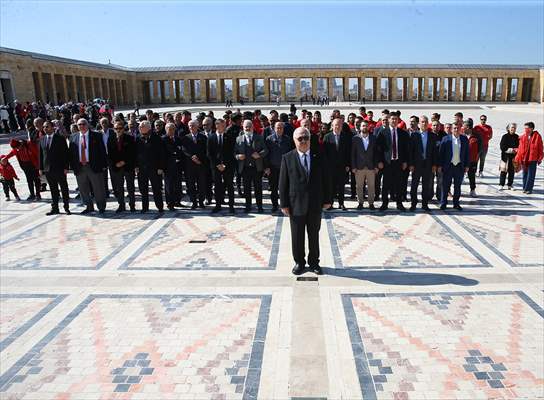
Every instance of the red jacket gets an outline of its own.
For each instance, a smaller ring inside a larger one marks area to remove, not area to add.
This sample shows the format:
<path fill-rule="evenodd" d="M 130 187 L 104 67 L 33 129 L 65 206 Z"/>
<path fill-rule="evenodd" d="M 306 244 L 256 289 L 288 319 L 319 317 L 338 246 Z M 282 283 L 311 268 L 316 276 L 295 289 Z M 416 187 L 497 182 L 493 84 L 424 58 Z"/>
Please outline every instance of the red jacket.
<path fill-rule="evenodd" d="M 517 153 L 515 159 L 515 161 L 521 164 L 534 161 L 541 162 L 543 158 L 543 143 L 541 135 L 535 130 L 534 130 L 531 136 L 530 141 L 527 134 L 522 135 L 519 140 L 519 145 Z"/>
<path fill-rule="evenodd" d="M 261 134 L 263 133 L 263 128 L 262 126 L 259 118 L 254 118 L 252 122 L 253 124 L 253 128 L 256 133 Z"/>
<path fill-rule="evenodd" d="M 6 180 L 11 180 L 15 178 L 18 180 L 19 179 L 12 165 L 8 162 L 5 166 L 0 163 L 0 176 L 1 176 Z M 7 156 L 0 156 L 0 159 L 2 159 L 6 157 Z"/>
<path fill-rule="evenodd" d="M 469 161 L 472 162 L 477 162 L 479 158 L 479 155 L 482 149 L 482 141 L 481 136 L 473 132 L 470 136 L 467 136 L 469 144 Z"/>
<path fill-rule="evenodd" d="M 30 162 L 34 164 L 33 158 L 34 156 L 29 144 L 27 141 L 12 139 L 10 142 L 10 146 L 12 147 L 12 151 L 5 156 L 8 159 L 14 156 L 16 157 L 20 164 L 26 162 Z M 22 143 L 22 146 L 17 147 L 18 143 Z M 38 169 L 39 165 L 35 167 Z"/>
<path fill-rule="evenodd" d="M 492 137 L 493 136 L 493 132 L 492 127 L 486 124 L 485 125 L 479 124 L 472 129 L 482 137 L 482 143 L 485 150 L 486 148 L 487 150 L 489 141 Z"/>

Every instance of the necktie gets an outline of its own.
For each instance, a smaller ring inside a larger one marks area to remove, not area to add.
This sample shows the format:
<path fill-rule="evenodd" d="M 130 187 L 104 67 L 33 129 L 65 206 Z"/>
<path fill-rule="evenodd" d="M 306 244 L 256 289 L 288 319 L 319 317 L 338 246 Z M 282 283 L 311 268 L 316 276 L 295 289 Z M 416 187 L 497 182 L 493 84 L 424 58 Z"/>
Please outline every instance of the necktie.
<path fill-rule="evenodd" d="M 197 141 L 196 135 L 192 135 L 193 137 L 193 141 L 196 145 Z"/>
<path fill-rule="evenodd" d="M 395 160 L 397 159 L 397 146 L 396 133 L 396 129 L 393 129 L 392 146 L 392 159 Z"/>
<path fill-rule="evenodd" d="M 46 144 L 48 151 L 50 148 L 52 139 L 51 135 L 47 135 L 47 142 Z"/>
<path fill-rule="evenodd" d="M 121 151 L 122 149 L 122 136 L 119 136 L 118 139 L 117 143 L 118 149 L 118 151 Z"/>
<path fill-rule="evenodd" d="M 338 151 L 339 147 L 339 135 L 335 134 L 335 138 L 336 148 Z"/>
<path fill-rule="evenodd" d="M 305 152 L 303 155 L 303 164 L 307 175 L 309 175 L 309 170 L 307 158 L 307 154 Z"/>
<path fill-rule="evenodd" d="M 223 136 L 221 133 L 219 136 L 219 147 L 222 148 L 223 146 Z"/>
<path fill-rule="evenodd" d="M 80 161 L 82 165 L 86 165 L 87 164 L 86 147 L 86 143 L 85 134 L 82 135 L 81 154 Z"/>

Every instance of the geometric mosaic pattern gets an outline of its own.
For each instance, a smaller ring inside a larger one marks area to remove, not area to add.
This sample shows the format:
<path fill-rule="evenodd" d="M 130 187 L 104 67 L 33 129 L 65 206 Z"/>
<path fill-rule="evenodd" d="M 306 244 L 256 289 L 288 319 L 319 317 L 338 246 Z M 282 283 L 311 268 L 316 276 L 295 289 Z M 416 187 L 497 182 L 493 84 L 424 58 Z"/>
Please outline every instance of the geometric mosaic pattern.
<path fill-rule="evenodd" d="M 536 215 L 532 212 L 519 213 L 499 212 L 483 217 L 470 214 L 454 217 L 456 221 L 508 264 L 513 267 L 544 266 L 544 214 Z M 541 259 L 541 262 L 534 262 Z"/>
<path fill-rule="evenodd" d="M 347 215 L 327 217 L 327 226 L 336 268 L 374 269 L 421 268 L 490 267 L 489 263 L 475 251 L 446 225 L 435 216 L 427 214 L 417 214 L 411 217 L 397 214 L 384 214 Z"/>
<path fill-rule="evenodd" d="M 63 300 L 67 296 L 61 295 L 23 294 L 8 294 L 0 293 L 0 352 L 4 350 L 14 341 L 31 327 Z"/>
<path fill-rule="evenodd" d="M 108 216 L 107 218 L 75 216 L 62 216 L 51 217 L 44 222 L 33 226 L 19 234 L 0 243 L 2 250 L 2 263 L 1 268 L 5 270 L 33 269 L 46 270 L 50 269 L 63 270 L 99 269 L 122 248 L 153 222 L 152 217 L 148 217 L 144 219 L 132 219 Z M 55 242 L 55 246 L 43 246 L 39 244 Z"/>
<path fill-rule="evenodd" d="M 445 399 L 508 398 L 536 398 L 536 394 L 544 388 L 544 341 L 535 338 L 541 337 L 544 321 L 544 310 L 521 292 L 491 292 L 419 293 L 385 294 L 342 294 L 344 310 L 363 399 L 406 399 L 441 398 Z"/>
<path fill-rule="evenodd" d="M 170 270 L 252 269 L 256 270 L 275 269 L 279 247 L 283 218 L 267 215 L 255 215 L 251 220 L 241 217 L 213 217 L 206 215 L 199 216 L 198 222 L 189 214 L 180 214 L 179 218 L 173 218 L 161 228 L 153 238 L 145 243 L 122 265 L 120 269 L 147 270 L 165 269 Z"/>
<path fill-rule="evenodd" d="M 81 398 L 130 398 L 134 397 L 152 399 L 183 397 L 221 399 L 257 398 L 264 347 L 271 301 L 271 295 L 91 295 L 73 311 L 13 366 L 0 377 L 0 392 L 3 398 L 18 399 L 38 393 L 46 398 L 62 399 Z"/>

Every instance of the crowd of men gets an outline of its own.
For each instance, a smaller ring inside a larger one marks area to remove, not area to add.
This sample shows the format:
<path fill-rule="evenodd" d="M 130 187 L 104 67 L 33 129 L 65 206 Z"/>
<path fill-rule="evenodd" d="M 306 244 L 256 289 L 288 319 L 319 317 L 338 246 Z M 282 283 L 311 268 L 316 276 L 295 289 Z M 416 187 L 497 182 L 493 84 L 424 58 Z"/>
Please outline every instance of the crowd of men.
<path fill-rule="evenodd" d="M 235 214 L 235 194 L 245 199 L 244 213 L 252 212 L 254 200 L 258 214 L 263 212 L 263 180 L 267 183 L 274 214 L 278 211 L 278 185 L 283 155 L 294 149 L 293 133 L 296 128 L 306 129 L 298 140 L 310 140 L 310 151 L 323 155 L 332 189 L 331 208 L 345 209 L 346 184 L 350 198 L 358 200 L 357 210 L 363 209 L 367 201 L 369 210 L 376 210 L 375 202 L 381 200 L 380 210 L 387 210 L 391 201 L 399 211 L 405 211 L 404 202 L 410 202 L 410 210 L 414 211 L 421 200 L 422 210 L 430 211 L 429 204 L 435 197 L 443 211 L 452 197 L 454 209 L 460 210 L 461 183 L 468 172 L 471 196 L 476 196 L 476 176 L 483 176 L 486 155 L 493 131 L 483 114 L 478 125 L 456 112 L 451 123 L 441 123 L 439 114 L 412 116 L 405 122 L 398 111 L 383 110 L 379 119 L 374 121 L 373 112 L 361 106 L 358 114 L 351 113 L 346 117 L 338 110 L 333 111 L 329 122 L 322 121 L 320 111 L 302 110 L 300 119 L 296 112 L 282 113 L 272 110 L 267 117 L 258 110 L 244 112 L 228 109 L 220 119 L 212 111 L 194 116 L 188 111 L 159 114 L 148 109 L 144 115 L 113 113 L 113 109 L 99 105 L 70 103 L 52 113 L 28 113 L 22 123 L 28 134 L 27 140 L 11 140 L 12 152 L 1 157 L 0 170 L 7 199 L 11 191 L 18 198 L 14 183 L 16 175 L 8 160 L 16 157 L 25 175 L 30 194 L 27 200 L 41 199 L 40 193 L 49 183 L 52 205 L 49 215 L 58 214 L 60 197 L 66 213 L 70 213 L 67 174 L 70 169 L 76 176 L 78 195 L 85 206 L 83 214 L 95 212 L 104 213 L 110 186 L 118 204 L 116 212 L 136 211 L 136 181 L 141 198 L 141 214 L 149 211 L 150 186 L 156 210 L 181 208 L 202 209 L 214 203 L 213 214 L 228 206 L 228 213 Z M 509 189 L 513 187 L 513 173 L 523 168 L 524 193 L 532 192 L 537 163 L 542 162 L 542 139 L 531 122 L 526 122 L 524 135 L 516 143 L 501 149 L 506 156 Z M 191 203 L 183 204 L 184 187 Z"/>

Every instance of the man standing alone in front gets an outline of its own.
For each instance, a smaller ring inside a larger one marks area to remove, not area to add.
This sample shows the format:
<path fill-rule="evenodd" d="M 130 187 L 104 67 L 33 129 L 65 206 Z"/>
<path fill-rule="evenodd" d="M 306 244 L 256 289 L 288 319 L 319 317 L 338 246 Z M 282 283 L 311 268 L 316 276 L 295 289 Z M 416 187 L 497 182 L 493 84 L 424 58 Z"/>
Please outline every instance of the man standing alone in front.
<path fill-rule="evenodd" d="M 303 273 L 305 269 L 305 232 L 307 229 L 309 245 L 308 263 L 312 272 L 321 275 L 323 271 L 319 265 L 319 232 L 321 224 L 322 210 L 330 207 L 332 197 L 329 178 L 327 174 L 327 167 L 321 155 L 310 151 L 310 132 L 305 128 L 298 128 L 293 132 L 293 137 L 296 148 L 283 156 L 280 171 L 279 189 L 280 193 L 280 206 L 284 215 L 290 217 L 292 249 L 295 265 L 292 271 L 296 276 Z"/>

